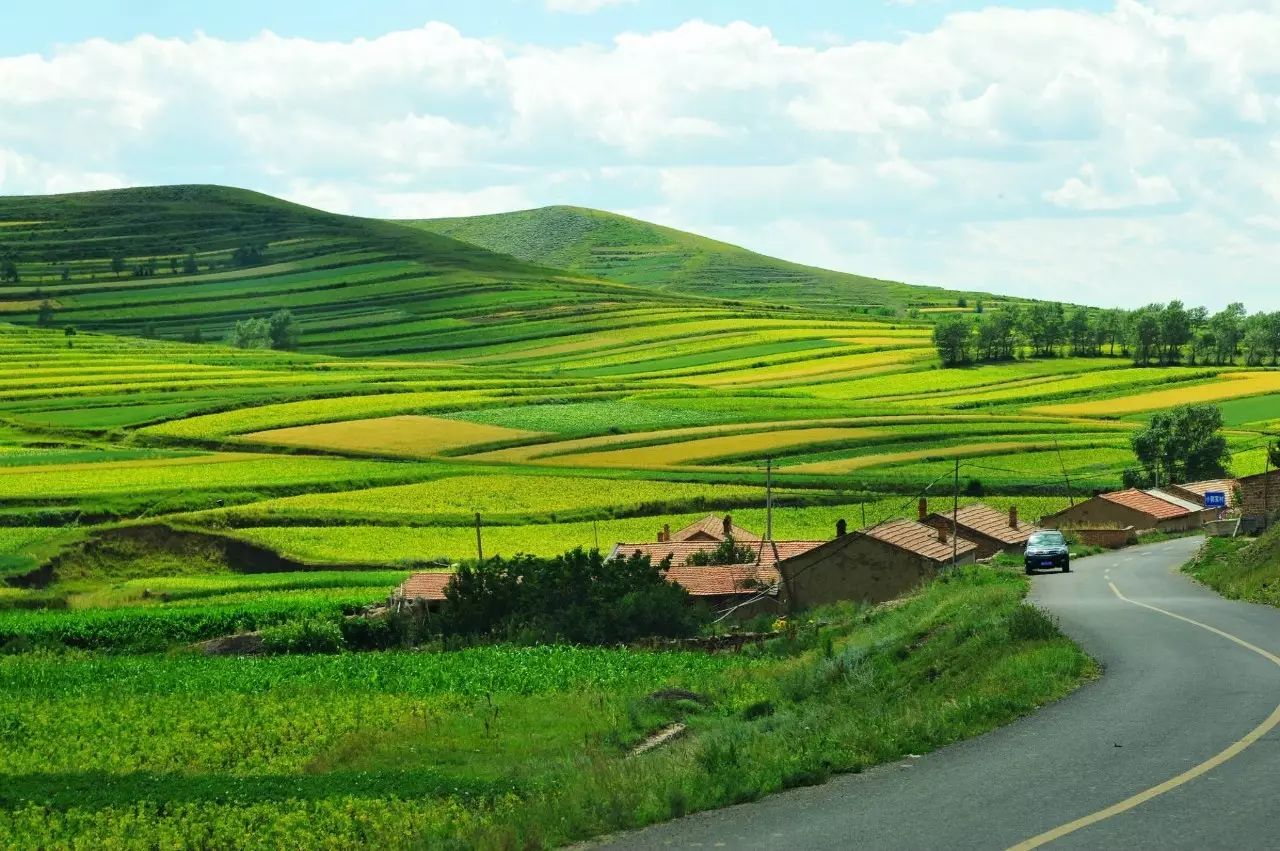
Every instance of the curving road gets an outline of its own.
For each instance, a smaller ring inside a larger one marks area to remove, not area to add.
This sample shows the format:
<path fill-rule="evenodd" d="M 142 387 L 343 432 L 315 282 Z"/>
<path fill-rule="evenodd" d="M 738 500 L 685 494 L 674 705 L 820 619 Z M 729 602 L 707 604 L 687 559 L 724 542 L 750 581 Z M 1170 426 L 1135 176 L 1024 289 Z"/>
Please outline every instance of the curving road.
<path fill-rule="evenodd" d="M 1225 600 L 1177 572 L 1202 543 L 1199 538 L 1182 539 L 1079 560 L 1071 574 L 1047 574 L 1034 579 L 1032 599 L 1057 616 L 1063 629 L 1104 665 L 1105 675 L 1067 698 L 1009 726 L 918 759 L 776 795 L 759 802 L 701 814 L 607 840 L 604 847 L 623 849 L 690 848 L 802 849 L 1071 848 L 1280 848 L 1280 658 L 1280 610 Z"/>

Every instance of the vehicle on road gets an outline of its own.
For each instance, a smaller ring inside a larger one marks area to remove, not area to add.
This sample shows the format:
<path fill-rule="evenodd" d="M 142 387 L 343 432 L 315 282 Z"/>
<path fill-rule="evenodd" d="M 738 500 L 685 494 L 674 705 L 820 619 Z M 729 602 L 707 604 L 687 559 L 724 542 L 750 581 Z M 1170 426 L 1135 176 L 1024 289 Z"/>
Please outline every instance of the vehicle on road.
<path fill-rule="evenodd" d="M 1025 570 L 1028 575 L 1040 569 L 1056 568 L 1064 572 L 1070 572 L 1070 551 L 1064 535 L 1058 531 L 1042 531 L 1035 533 L 1030 537 L 1026 546 L 1024 560 Z"/>

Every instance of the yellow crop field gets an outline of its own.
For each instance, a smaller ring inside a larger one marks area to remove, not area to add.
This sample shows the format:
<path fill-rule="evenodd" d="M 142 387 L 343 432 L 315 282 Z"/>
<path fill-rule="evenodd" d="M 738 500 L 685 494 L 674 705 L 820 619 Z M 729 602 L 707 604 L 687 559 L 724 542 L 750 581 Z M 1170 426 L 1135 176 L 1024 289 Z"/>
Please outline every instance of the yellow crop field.
<path fill-rule="evenodd" d="M 966 457 L 1049 450 L 1054 448 L 1053 444 L 1014 442 L 985 442 L 952 447 L 939 447 L 916 450 L 865 455 L 849 458 L 803 464 L 785 467 L 785 472 L 792 473 L 841 474 L 877 466 L 929 459 Z"/>
<path fill-rule="evenodd" d="M 755 433 L 766 429 L 811 427 L 848 424 L 848 420 L 800 420 L 687 427 L 634 433 L 614 434 L 558 441 L 493 450 L 466 456 L 466 460 L 515 463 L 525 463 L 572 454 L 577 455 L 622 444 L 629 444 L 644 440 L 655 441 L 662 440 L 674 445 L 677 439 L 730 434 Z M 556 459 L 550 463 L 562 463 Z"/>
<path fill-rule="evenodd" d="M 1196 385 L 1171 388 L 1115 398 L 1046 406 L 1030 409 L 1034 412 L 1054 415 L 1103 417 L 1158 410 L 1182 404 L 1213 402 L 1280 391 L 1280 371 L 1228 372 L 1213 381 Z"/>
<path fill-rule="evenodd" d="M 794 447 L 883 437 L 889 433 L 883 430 L 863 428 L 821 427 L 816 428 L 790 429 L 713 437 L 681 442 L 564 456 L 555 456 L 553 460 L 563 464 L 577 466 L 657 469 L 682 466 L 704 460 L 734 455 L 758 453 L 762 455 L 770 451 Z"/>
<path fill-rule="evenodd" d="M 321 449 L 375 453 L 413 457 L 430 457 L 445 451 L 470 446 L 524 438 L 538 437 L 543 433 L 428 416 L 402 415 L 278 429 L 258 432 L 246 435 L 247 440 L 260 443 Z"/>

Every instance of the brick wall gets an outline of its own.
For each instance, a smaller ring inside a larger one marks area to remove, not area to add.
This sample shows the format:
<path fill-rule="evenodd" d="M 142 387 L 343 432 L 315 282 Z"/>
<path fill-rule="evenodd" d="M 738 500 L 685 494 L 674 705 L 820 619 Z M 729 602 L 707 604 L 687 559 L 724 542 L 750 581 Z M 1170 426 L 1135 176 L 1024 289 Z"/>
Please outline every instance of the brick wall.
<path fill-rule="evenodd" d="M 1274 520 L 1280 512 L 1280 469 L 1265 475 L 1250 476 L 1239 480 L 1239 492 L 1241 501 L 1242 527 L 1249 532 L 1253 532 L 1267 524 L 1268 519 Z"/>

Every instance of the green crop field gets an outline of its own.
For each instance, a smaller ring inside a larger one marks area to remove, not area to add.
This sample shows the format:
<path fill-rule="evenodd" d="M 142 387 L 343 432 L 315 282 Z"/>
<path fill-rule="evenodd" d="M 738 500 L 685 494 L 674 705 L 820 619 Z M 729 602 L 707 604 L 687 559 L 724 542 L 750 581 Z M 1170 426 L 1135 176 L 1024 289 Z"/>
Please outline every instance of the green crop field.
<path fill-rule="evenodd" d="M 1193 399 L 1222 405 L 1236 473 L 1260 471 L 1280 410 L 1280 371 L 1239 364 L 1155 367 L 1117 356 L 1020 356 L 1002 362 L 943 369 L 933 343 L 934 319 L 979 296 L 992 311 L 1017 302 L 798 266 L 689 234 L 597 211 L 565 208 L 408 224 L 333 215 L 238 189 L 192 186 L 0 199 L 0 245 L 16 257 L 17 278 L 0 285 L 0 722 L 0 845 L 101 846 L 222 847 L 247 834 L 261 844 L 539 846 L 719 804 L 877 762 L 980 731 L 1053 697 L 1089 671 L 1087 661 L 1051 631 L 1008 644 L 1029 667 L 1049 672 L 1010 698 L 997 661 L 957 639 L 925 648 L 937 670 L 973 666 L 975 692 L 892 673 L 884 691 L 843 679 L 833 695 L 855 707 L 841 759 L 831 765 L 762 745 L 766 725 L 803 738 L 814 725 L 802 678 L 845 651 L 886 671 L 946 614 L 985 647 L 1005 647 L 1025 584 L 988 568 L 931 589 L 919 605 L 873 615 L 852 607 L 829 613 L 834 637 L 824 650 L 816 629 L 755 653 L 716 655 L 516 645 L 402 651 L 363 614 L 423 565 L 448 570 L 477 557 L 477 532 L 486 555 L 545 554 L 645 541 L 715 512 L 762 533 L 770 461 L 775 538 L 815 540 L 916 512 L 917 500 L 984 502 L 1033 520 L 1119 482 L 1134 461 L 1129 435 L 1153 412 Z M 685 748 L 653 770 L 670 797 L 645 801 L 618 769 L 631 745 L 681 714 L 651 694 L 670 687 L 713 695 Z M 712 738 L 743 725 L 767 771 L 746 790 L 701 772 Z M 208 659 L 192 645 L 247 630 L 265 642 L 321 641 L 330 653 Z M 921 731 L 919 719 L 884 698 L 901 687 L 955 709 L 956 728 Z M 572 777 L 588 777 L 642 815 L 610 823 Z M 293 339 L 274 348 L 234 330 L 289 310 Z"/>

